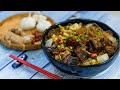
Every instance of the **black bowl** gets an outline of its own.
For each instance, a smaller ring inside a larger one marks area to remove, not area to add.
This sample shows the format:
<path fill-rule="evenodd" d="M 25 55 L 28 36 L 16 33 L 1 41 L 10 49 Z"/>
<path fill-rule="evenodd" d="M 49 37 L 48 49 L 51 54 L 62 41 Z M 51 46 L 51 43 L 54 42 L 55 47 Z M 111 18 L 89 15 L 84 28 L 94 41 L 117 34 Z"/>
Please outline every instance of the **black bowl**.
<path fill-rule="evenodd" d="M 107 25 L 101 22 L 95 20 L 85 19 L 71 19 L 73 20 L 69 20 L 62 22 L 61 22 L 52 26 L 43 33 L 42 40 L 42 47 L 45 54 L 53 65 L 61 71 L 65 73 L 77 76 L 84 77 L 91 77 L 96 75 L 107 69 L 107 68 L 111 66 L 111 65 L 115 60 L 118 55 L 119 51 L 119 44 L 120 40 L 119 39 L 119 35 L 112 29 Z M 113 32 L 113 36 L 118 40 L 118 45 L 117 50 L 113 56 L 108 60 L 100 64 L 85 66 L 70 66 L 66 64 L 62 63 L 58 61 L 51 57 L 53 56 L 48 52 L 46 47 L 45 46 L 45 38 L 49 31 L 58 27 L 58 25 L 60 25 L 64 26 L 69 24 L 70 23 L 79 23 L 82 22 L 83 24 L 94 23 L 98 24 L 103 30 L 111 30 Z"/>

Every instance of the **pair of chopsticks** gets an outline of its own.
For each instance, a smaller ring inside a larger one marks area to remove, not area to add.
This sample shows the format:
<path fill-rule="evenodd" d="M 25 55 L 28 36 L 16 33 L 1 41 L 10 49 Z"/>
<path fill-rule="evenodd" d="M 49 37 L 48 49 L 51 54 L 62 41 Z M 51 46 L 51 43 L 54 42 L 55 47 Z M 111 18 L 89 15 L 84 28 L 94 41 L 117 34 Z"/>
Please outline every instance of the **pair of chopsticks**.
<path fill-rule="evenodd" d="M 34 65 L 19 58 L 13 55 L 8 56 L 12 58 L 15 60 L 16 60 L 21 63 L 32 68 L 33 69 L 34 69 L 43 74 L 47 76 L 52 79 L 62 79 L 62 78 L 56 75 L 45 70 Z"/>

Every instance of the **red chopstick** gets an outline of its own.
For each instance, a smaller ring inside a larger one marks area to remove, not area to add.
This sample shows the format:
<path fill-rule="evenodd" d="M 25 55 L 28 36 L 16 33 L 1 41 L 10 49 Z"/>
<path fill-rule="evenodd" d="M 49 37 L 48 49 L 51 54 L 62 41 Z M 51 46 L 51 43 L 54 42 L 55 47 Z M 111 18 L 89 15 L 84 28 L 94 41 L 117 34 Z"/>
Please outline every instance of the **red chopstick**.
<path fill-rule="evenodd" d="M 52 79 L 62 79 L 62 78 L 56 75 L 45 70 L 34 65 L 19 58 L 13 55 L 8 56 L 12 58 L 15 60 L 16 60 L 21 63 L 34 69 L 38 71 L 39 72 L 40 72 L 45 75 Z"/>

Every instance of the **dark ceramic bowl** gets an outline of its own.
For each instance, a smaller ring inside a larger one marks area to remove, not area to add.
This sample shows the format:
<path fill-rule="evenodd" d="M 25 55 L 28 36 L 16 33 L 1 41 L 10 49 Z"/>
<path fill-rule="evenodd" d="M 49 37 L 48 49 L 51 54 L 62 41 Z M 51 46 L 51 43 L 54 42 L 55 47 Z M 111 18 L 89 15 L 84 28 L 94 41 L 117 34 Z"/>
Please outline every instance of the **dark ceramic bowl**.
<path fill-rule="evenodd" d="M 77 76 L 84 77 L 91 77 L 96 75 L 102 72 L 107 69 L 107 68 L 111 66 L 111 65 L 115 60 L 118 55 L 119 51 L 119 47 L 120 43 L 119 45 L 120 40 L 119 39 L 119 35 L 112 29 L 107 25 L 101 22 L 93 20 L 87 19 L 71 19 L 73 20 L 69 20 L 62 22 L 61 22 L 52 26 L 43 33 L 42 42 L 42 47 L 45 54 L 53 65 L 61 71 L 65 73 Z M 48 52 L 46 47 L 45 46 L 45 38 L 49 31 L 58 27 L 58 25 L 60 25 L 64 26 L 70 23 L 78 23 L 82 22 L 83 24 L 94 23 L 98 24 L 103 30 L 111 30 L 113 32 L 113 36 L 118 40 L 118 45 L 117 50 L 113 56 L 108 60 L 100 64 L 85 66 L 70 66 L 66 64 L 62 63 L 58 61 L 51 57 L 53 56 Z"/>

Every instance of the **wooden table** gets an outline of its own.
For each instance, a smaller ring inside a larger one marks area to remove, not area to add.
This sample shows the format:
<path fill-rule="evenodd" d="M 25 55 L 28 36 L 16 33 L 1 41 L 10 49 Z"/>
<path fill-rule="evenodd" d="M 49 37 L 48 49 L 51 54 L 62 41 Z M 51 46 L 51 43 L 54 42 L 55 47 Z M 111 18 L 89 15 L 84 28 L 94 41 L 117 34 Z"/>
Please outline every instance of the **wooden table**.
<path fill-rule="evenodd" d="M 15 62 L 13 59 L 9 58 L 9 55 L 12 54 L 19 57 L 20 56 L 24 54 L 27 54 L 25 55 L 29 56 L 27 60 L 29 62 L 35 65 L 51 72 L 58 75 L 63 77 L 65 79 L 78 79 L 81 77 L 75 77 L 71 75 L 67 75 L 67 74 L 61 72 L 54 67 L 48 60 L 45 56 L 42 49 L 38 50 L 30 51 L 24 51 L 26 52 L 14 50 L 9 49 L 2 45 L 0 45 L 0 79 L 47 79 L 49 78 L 44 75 L 24 65 L 23 65 L 20 67 L 16 69 L 13 69 L 11 65 Z M 5 12 L 0 12 L 0 21 L 4 19 L 7 15 L 8 14 L 2 14 Z M 79 18 L 80 16 L 78 11 L 77 13 L 74 14 L 76 15 L 69 17 L 72 18 Z"/>

